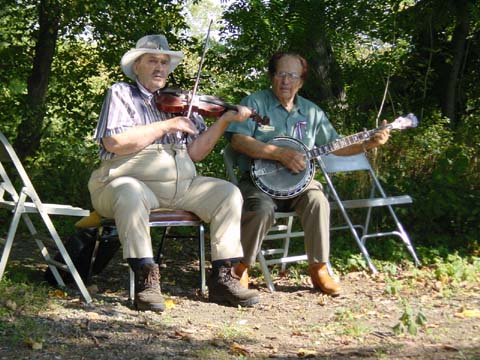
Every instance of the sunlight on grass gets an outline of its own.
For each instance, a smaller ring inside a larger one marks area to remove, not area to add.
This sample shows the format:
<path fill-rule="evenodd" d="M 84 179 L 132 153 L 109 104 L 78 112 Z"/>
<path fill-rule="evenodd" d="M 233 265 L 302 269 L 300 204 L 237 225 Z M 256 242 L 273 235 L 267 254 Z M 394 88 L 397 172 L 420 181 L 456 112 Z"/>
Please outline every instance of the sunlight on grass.
<path fill-rule="evenodd" d="M 349 336 L 357 338 L 365 336 L 370 332 L 370 328 L 367 326 L 357 323 L 347 324 L 343 329 L 343 335 Z"/>
<path fill-rule="evenodd" d="M 247 337 L 252 334 L 251 333 L 250 329 L 240 326 L 242 325 L 234 324 L 226 324 L 219 329 L 217 333 L 217 336 L 223 339 L 228 340 L 237 340 L 240 338 Z"/>

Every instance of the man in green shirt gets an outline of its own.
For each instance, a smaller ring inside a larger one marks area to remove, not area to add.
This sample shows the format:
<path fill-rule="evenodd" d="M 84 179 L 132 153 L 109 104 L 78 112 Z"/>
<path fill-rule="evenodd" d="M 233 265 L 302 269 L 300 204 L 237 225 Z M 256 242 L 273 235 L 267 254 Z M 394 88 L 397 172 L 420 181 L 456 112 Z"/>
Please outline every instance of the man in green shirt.
<path fill-rule="evenodd" d="M 249 176 L 250 159 L 264 159 L 277 161 L 295 174 L 304 170 L 307 164 L 304 154 L 289 148 L 266 143 L 276 136 L 290 136 L 298 139 L 309 148 L 323 145 L 340 137 L 320 107 L 297 94 L 303 85 L 308 69 L 307 61 L 296 53 L 276 53 L 270 59 L 268 71 L 271 81 L 271 89 L 260 91 L 244 98 L 241 104 L 255 110 L 260 116 L 270 118 L 269 126 L 261 126 L 253 122 L 231 123 L 226 131 L 232 147 L 238 155 L 237 161 L 242 174 L 239 185 L 244 201 L 242 214 L 241 239 L 244 252 L 244 258 L 236 269 L 237 275 L 241 276 L 243 286 L 248 287 L 248 267 L 254 264 L 263 240 L 269 229 L 274 224 L 274 211 L 294 211 L 299 215 L 305 234 L 304 241 L 309 264 L 308 271 L 314 287 L 329 295 L 336 296 L 341 292 L 340 285 L 331 278 L 327 270 L 330 248 L 329 230 L 330 226 L 330 210 L 328 201 L 319 182 L 313 180 L 305 191 L 292 198 L 284 199 L 274 199 L 257 188 Z M 389 137 L 389 130 L 385 129 L 378 132 L 369 140 L 361 144 L 354 144 L 334 152 L 337 155 L 352 155 L 385 144 Z"/>

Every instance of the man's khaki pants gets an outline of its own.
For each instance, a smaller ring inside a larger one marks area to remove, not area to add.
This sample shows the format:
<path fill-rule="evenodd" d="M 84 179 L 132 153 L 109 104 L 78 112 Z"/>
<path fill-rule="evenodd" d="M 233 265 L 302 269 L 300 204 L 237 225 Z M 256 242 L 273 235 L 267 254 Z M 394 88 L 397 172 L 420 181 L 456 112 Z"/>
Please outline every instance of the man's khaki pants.
<path fill-rule="evenodd" d="M 103 217 L 116 219 L 115 220 L 123 250 L 123 258 L 138 258 L 153 257 L 149 223 L 150 210 L 158 208 L 179 209 L 193 212 L 205 222 L 210 223 L 211 253 L 212 261 L 242 257 L 243 253 L 240 240 L 240 223 L 243 200 L 240 191 L 234 185 L 224 180 L 196 175 L 195 166 L 183 145 L 151 145 L 136 154 L 125 156 L 118 156 L 110 160 L 103 160 L 100 168 L 93 172 L 88 185 L 93 206 Z"/>
<path fill-rule="evenodd" d="M 309 264 L 321 262 L 325 263 L 329 261 L 330 243 L 329 233 L 330 229 L 330 206 L 319 182 L 313 181 L 304 192 L 294 198 L 282 200 L 274 199 L 261 191 L 254 185 L 249 175 L 242 175 L 239 186 L 244 198 L 244 206 L 242 218 L 241 235 L 244 254 L 243 262 L 248 265 L 253 265 L 261 248 L 263 240 L 275 220 L 274 215 L 276 211 L 286 212 L 295 211 L 301 222 L 304 232 L 304 244 Z"/>

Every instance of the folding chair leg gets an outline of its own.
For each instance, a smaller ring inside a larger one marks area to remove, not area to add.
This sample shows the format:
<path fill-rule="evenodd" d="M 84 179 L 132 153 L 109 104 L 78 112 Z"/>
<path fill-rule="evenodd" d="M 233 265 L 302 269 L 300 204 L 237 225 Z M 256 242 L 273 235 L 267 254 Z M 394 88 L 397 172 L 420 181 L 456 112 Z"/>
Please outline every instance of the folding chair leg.
<path fill-rule="evenodd" d="M 286 234 L 286 236 L 283 242 L 284 243 L 283 256 L 281 257 L 285 258 L 288 257 L 290 242 L 290 236 L 292 232 L 293 222 L 293 218 L 291 215 L 288 219 L 287 229 Z M 285 272 L 287 263 L 282 263 L 281 268 L 282 271 Z"/>
<path fill-rule="evenodd" d="M 66 286 L 56 266 L 52 264 L 52 259 L 46 247 L 42 241 L 38 237 L 38 233 L 31 220 L 27 214 L 22 214 L 22 218 L 27 226 L 31 234 L 38 246 L 42 255 L 47 263 L 55 279 L 60 286 Z"/>
<path fill-rule="evenodd" d="M 23 204 L 26 199 L 26 193 L 21 193 L 10 224 L 8 233 L 3 250 L 0 262 L 0 280 L 2 279 L 4 274 L 13 243 L 14 238 L 21 218 L 23 219 L 32 236 L 36 242 L 39 248 L 41 253 L 47 262 L 50 269 L 55 279 L 60 286 L 66 286 L 56 267 L 52 265 L 50 261 L 51 259 L 45 246 L 37 237 L 38 233 L 28 215 L 23 212 Z"/>
<path fill-rule="evenodd" d="M 419 259 L 416 254 L 415 250 L 408 236 L 405 232 L 399 234 L 400 237 L 407 249 L 409 253 L 410 253 L 414 260 L 415 266 L 421 266 L 421 263 Z"/>
<path fill-rule="evenodd" d="M 358 236 L 358 235 L 354 229 L 353 228 L 352 232 L 358 245 L 363 256 L 366 261 L 368 266 L 374 275 L 378 273 L 378 271 L 372 262 L 369 254 L 366 248 L 363 243 Z"/>
<path fill-rule="evenodd" d="M 20 217 L 20 213 L 19 212 L 15 212 L 15 214 L 10 225 L 8 233 L 5 244 L 3 250 L 1 259 L 0 264 L 0 280 L 2 279 L 11 250 L 14 238 L 14 234 L 16 233 L 16 229 L 18 226 L 19 221 Z"/>
<path fill-rule="evenodd" d="M 354 226 L 346 212 L 345 208 L 341 205 L 341 201 L 340 200 L 336 194 L 334 194 L 336 198 L 339 205 L 339 209 L 341 212 L 349 228 L 357 243 L 363 256 L 366 261 L 368 266 L 372 272 L 374 274 L 378 273 L 378 271 L 372 262 L 369 254 L 364 244 L 364 242 L 359 236 Z M 333 185 L 330 186 L 333 187 Z"/>
<path fill-rule="evenodd" d="M 198 231 L 199 241 L 199 251 L 200 265 L 201 287 L 201 294 L 204 295 L 206 294 L 206 284 L 205 263 L 205 251 L 204 232 L 204 228 L 203 224 L 200 224 L 199 227 Z"/>
<path fill-rule="evenodd" d="M 265 281 L 270 292 L 274 292 L 275 288 L 267 265 L 266 262 L 265 258 L 261 251 L 257 254 L 257 259 L 260 264 L 261 269 L 265 279 Z"/>
<path fill-rule="evenodd" d="M 421 264 L 420 260 L 419 259 L 416 254 L 415 250 L 411 241 L 407 233 L 404 229 L 402 224 L 400 222 L 396 215 L 391 206 L 389 206 L 389 209 L 398 229 L 399 229 L 400 233 L 399 235 L 404 244 L 407 248 L 407 249 L 413 258 L 416 266 L 420 266 Z"/>
<path fill-rule="evenodd" d="M 164 245 L 169 227 L 167 226 L 163 228 L 163 231 L 160 243 L 155 261 L 156 263 L 160 265 L 162 263 L 163 259 L 163 253 Z"/>
<path fill-rule="evenodd" d="M 133 270 L 132 270 L 129 265 L 129 301 L 133 303 L 134 299 L 135 291 L 135 276 Z"/>
<path fill-rule="evenodd" d="M 39 211 L 42 218 L 46 226 L 49 231 L 50 235 L 54 241 L 68 269 L 79 289 L 84 298 L 87 303 L 91 303 L 92 299 L 85 285 L 72 260 L 58 234 L 50 218 L 41 211 Z"/>

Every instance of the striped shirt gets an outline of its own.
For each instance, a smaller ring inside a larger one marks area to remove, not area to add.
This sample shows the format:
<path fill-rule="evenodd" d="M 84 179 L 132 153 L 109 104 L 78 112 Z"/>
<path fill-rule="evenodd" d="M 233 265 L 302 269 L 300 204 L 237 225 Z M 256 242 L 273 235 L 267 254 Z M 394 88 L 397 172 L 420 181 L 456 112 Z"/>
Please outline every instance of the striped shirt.
<path fill-rule="evenodd" d="M 105 97 L 97 126 L 94 134 L 94 138 L 100 145 L 99 155 L 100 159 L 112 159 L 116 154 L 107 151 L 104 147 L 101 139 L 125 132 L 134 127 L 148 124 L 169 119 L 179 115 L 159 111 L 157 107 L 154 94 L 145 89 L 138 81 L 135 85 L 122 82 L 118 82 L 111 86 Z M 173 144 L 184 143 L 189 144 L 207 128 L 203 118 L 199 115 L 193 112 L 191 119 L 195 124 L 198 130 L 198 134 L 185 137 L 184 134 L 169 133 L 153 142 L 153 144 Z"/>

